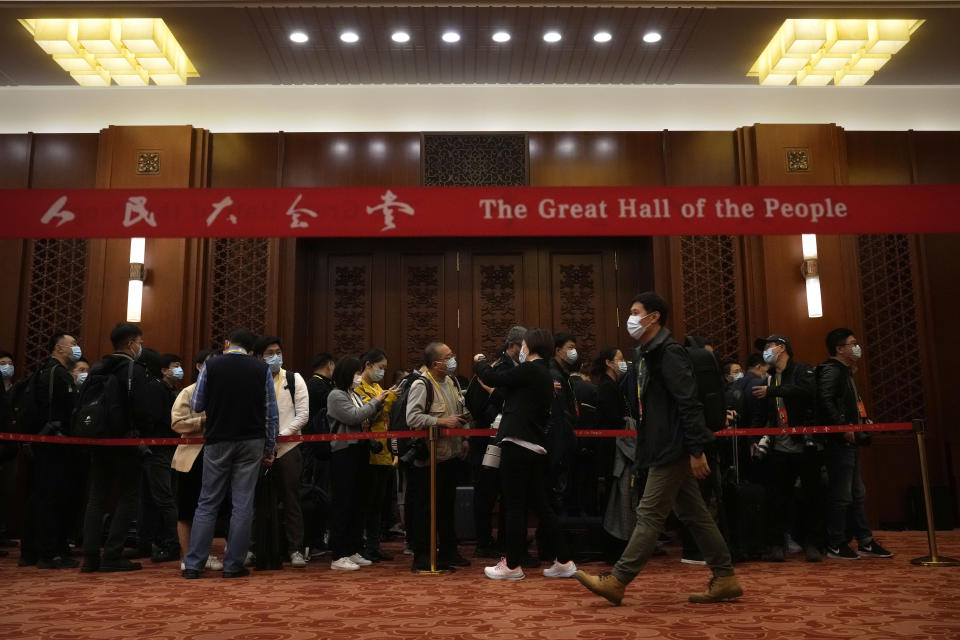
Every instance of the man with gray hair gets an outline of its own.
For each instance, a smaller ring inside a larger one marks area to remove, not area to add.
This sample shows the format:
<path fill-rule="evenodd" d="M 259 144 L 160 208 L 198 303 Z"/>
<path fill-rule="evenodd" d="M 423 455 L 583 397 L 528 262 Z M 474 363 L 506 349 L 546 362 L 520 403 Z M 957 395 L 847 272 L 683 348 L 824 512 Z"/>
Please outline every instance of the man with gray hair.
<path fill-rule="evenodd" d="M 470 459 L 474 481 L 474 516 L 477 544 L 474 557 L 499 559 L 503 555 L 492 535 L 492 514 L 500 493 L 500 479 L 498 469 L 483 466 L 482 462 L 487 446 L 498 440 L 485 436 L 470 437 Z M 502 391 L 486 386 L 475 376 L 467 390 L 465 400 L 478 429 L 488 429 L 495 425 L 497 416 L 501 413 L 504 399 Z M 521 347 L 528 329 L 516 324 L 508 330 L 498 359 L 493 366 L 493 371 L 500 372 L 511 369 L 517 365 Z M 504 527 L 498 527 L 501 533 Z"/>
<path fill-rule="evenodd" d="M 410 430 L 421 430 L 436 426 L 443 428 L 460 428 L 470 421 L 470 414 L 465 408 L 462 393 L 455 380 L 456 358 L 450 346 L 439 342 L 432 342 L 425 347 L 424 358 L 425 373 L 410 384 L 408 393 L 406 419 Z M 436 441 L 436 497 L 439 555 L 438 568 L 450 569 L 455 566 L 469 566 L 469 561 L 463 558 L 458 551 L 453 516 L 456 493 L 454 460 L 467 458 L 468 444 L 466 438 L 459 436 L 443 436 Z M 408 469 L 406 498 L 408 542 L 414 554 L 412 572 L 430 570 L 429 530 L 430 514 L 429 491 L 429 458 L 417 457 Z"/>

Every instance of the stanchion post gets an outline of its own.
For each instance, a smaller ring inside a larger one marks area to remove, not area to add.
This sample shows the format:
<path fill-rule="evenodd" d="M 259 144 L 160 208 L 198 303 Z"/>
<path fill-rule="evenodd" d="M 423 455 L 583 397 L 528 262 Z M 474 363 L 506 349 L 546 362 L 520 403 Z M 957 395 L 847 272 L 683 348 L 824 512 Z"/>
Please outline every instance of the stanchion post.
<path fill-rule="evenodd" d="M 925 426 L 923 420 L 913 420 L 914 431 L 916 435 L 919 456 L 924 502 L 926 515 L 929 555 L 911 560 L 913 565 L 942 567 L 960 565 L 960 561 L 952 558 L 938 556 L 932 500 L 932 494 L 930 488 L 925 446 Z"/>
<path fill-rule="evenodd" d="M 443 575 L 449 571 L 437 569 L 437 532 L 436 465 L 436 446 L 440 428 L 437 424 L 429 427 L 428 438 L 429 443 L 430 491 L 429 495 L 430 507 L 430 533 L 429 538 L 430 550 L 429 554 L 430 562 L 430 571 L 420 571 L 419 574 L 434 575 Z"/>

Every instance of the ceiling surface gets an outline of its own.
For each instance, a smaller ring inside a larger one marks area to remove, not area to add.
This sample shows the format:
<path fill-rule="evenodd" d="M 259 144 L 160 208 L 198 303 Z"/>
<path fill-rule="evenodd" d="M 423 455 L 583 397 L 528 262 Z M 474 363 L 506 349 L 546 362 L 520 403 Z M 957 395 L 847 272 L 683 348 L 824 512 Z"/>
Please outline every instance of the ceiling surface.
<path fill-rule="evenodd" d="M 34 43 L 17 19 L 43 17 L 163 17 L 201 75 L 188 81 L 191 85 L 409 84 L 593 84 L 600 85 L 681 84 L 752 85 L 758 81 L 745 75 L 785 18 L 917 18 L 926 20 L 904 48 L 870 81 L 870 85 L 960 85 L 960 8 L 936 3 L 895 8 L 881 2 L 870 8 L 828 8 L 817 2 L 814 8 L 723 6 L 652 7 L 596 6 L 423 6 L 402 2 L 362 6 L 332 6 L 322 3 L 61 2 L 57 3 L 0 3 L 0 85 L 75 85 L 74 81 Z M 452 45 L 441 41 L 441 34 L 449 28 L 459 31 L 462 40 Z M 360 42 L 346 45 L 338 39 L 341 31 L 350 29 L 360 36 Z M 392 43 L 389 35 L 400 28 L 411 33 L 407 44 Z M 289 33 L 299 28 L 311 37 L 305 45 L 290 42 Z M 664 38 L 657 44 L 643 43 L 642 36 L 648 30 L 659 31 Z M 562 41 L 550 45 L 541 38 L 548 29 L 561 32 Z M 490 35 L 501 29 L 512 33 L 510 42 L 494 43 Z M 610 43 L 594 43 L 593 33 L 602 30 L 612 33 Z"/>

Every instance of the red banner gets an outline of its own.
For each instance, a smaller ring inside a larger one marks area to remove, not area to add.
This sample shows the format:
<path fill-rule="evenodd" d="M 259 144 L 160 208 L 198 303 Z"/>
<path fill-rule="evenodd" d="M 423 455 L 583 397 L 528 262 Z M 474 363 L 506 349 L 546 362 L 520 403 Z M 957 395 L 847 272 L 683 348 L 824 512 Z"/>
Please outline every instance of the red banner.
<path fill-rule="evenodd" d="M 960 185 L 911 185 L 905 186 L 715 187 L 435 187 L 223 189 L 0 190 L 0 238 L 220 237 L 350 237 L 595 236 L 922 233 L 960 232 Z"/>

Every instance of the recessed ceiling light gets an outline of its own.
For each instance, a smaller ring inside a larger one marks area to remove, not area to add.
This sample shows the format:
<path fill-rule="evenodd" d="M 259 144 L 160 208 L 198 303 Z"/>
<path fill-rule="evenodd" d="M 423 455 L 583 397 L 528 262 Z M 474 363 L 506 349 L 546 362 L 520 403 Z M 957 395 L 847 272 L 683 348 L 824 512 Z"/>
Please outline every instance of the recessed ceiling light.
<path fill-rule="evenodd" d="M 458 42 L 461 38 L 460 34 L 455 31 L 445 31 L 442 36 L 442 40 L 448 43 L 454 43 Z"/>
<path fill-rule="evenodd" d="M 492 39 L 496 42 L 500 43 L 504 43 L 510 40 L 511 38 L 510 34 L 504 31 L 499 31 L 493 34 Z"/>
<path fill-rule="evenodd" d="M 391 38 L 394 42 L 401 43 L 405 43 L 410 40 L 410 36 L 407 32 L 403 31 L 397 31 L 392 34 Z"/>
<path fill-rule="evenodd" d="M 593 37 L 594 41 L 600 43 L 604 43 L 608 42 L 612 39 L 612 35 L 609 32 L 601 31 L 596 33 Z"/>
<path fill-rule="evenodd" d="M 550 43 L 554 43 L 559 41 L 563 38 L 560 33 L 556 31 L 548 31 L 543 36 L 544 41 Z"/>
<path fill-rule="evenodd" d="M 643 41 L 647 43 L 654 43 L 658 42 L 663 38 L 659 32 L 651 31 L 643 34 Z"/>
<path fill-rule="evenodd" d="M 352 31 L 345 31 L 340 34 L 340 40 L 345 43 L 355 43 L 359 41 L 359 37 L 358 34 Z"/>
<path fill-rule="evenodd" d="M 296 43 L 303 43 L 308 42 L 309 38 L 304 32 L 300 31 L 295 31 L 289 34 L 289 39 Z"/>

